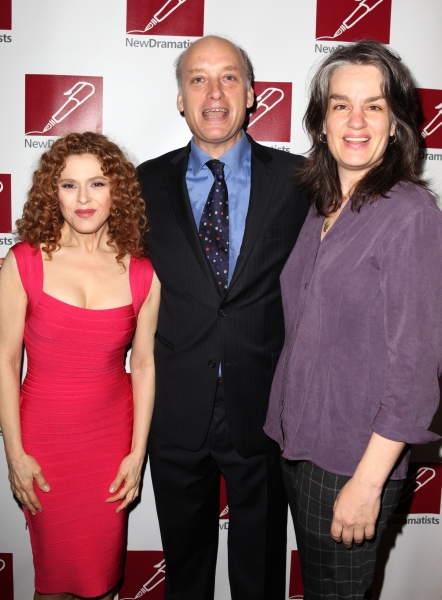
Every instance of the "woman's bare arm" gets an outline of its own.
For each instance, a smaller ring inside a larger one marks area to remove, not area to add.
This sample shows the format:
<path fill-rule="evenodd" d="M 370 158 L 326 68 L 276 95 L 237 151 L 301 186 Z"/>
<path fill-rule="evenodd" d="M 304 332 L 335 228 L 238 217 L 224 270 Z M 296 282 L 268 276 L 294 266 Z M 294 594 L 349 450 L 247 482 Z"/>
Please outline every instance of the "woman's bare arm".
<path fill-rule="evenodd" d="M 21 282 L 14 254 L 9 252 L 4 262 L 0 279 L 0 424 L 5 445 L 6 454 L 9 470 L 9 478 L 12 490 L 21 503 L 34 514 L 36 510 L 42 511 L 42 507 L 34 491 L 33 482 L 34 478 L 42 491 L 49 491 L 49 486 L 44 478 L 40 467 L 35 459 L 25 453 L 22 443 L 20 420 L 20 372 L 22 356 L 24 327 L 27 303 L 27 297 Z"/>

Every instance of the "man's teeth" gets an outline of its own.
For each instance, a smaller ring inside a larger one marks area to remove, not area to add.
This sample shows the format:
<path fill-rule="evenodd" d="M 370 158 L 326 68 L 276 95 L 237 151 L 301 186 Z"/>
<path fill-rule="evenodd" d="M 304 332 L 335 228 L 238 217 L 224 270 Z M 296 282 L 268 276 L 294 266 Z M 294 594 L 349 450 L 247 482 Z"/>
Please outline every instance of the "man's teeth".
<path fill-rule="evenodd" d="M 369 141 L 369 138 L 367 137 L 363 138 L 349 137 L 345 137 L 344 140 L 348 142 L 365 142 Z"/>
<path fill-rule="evenodd" d="M 227 109 L 217 108 L 215 109 L 209 109 L 202 111 L 205 113 L 203 114 L 214 113 L 227 113 Z"/>

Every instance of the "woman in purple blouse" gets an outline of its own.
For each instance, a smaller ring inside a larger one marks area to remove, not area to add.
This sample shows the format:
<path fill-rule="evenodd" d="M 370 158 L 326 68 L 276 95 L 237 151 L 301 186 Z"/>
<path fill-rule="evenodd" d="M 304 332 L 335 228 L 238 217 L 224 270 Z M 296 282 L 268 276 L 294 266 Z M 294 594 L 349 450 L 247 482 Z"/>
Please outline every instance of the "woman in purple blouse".
<path fill-rule="evenodd" d="M 283 472 L 295 527 L 306 600 L 369 599 L 379 538 L 398 501 L 406 474 L 410 445 L 441 439 L 427 430 L 439 403 L 438 377 L 442 361 L 442 214 L 414 168 L 419 140 L 415 125 L 416 107 L 414 81 L 398 56 L 375 41 L 362 41 L 338 49 L 322 63 L 313 80 L 305 121 L 313 146 L 300 176 L 312 195 L 313 206 L 281 276 L 286 329 L 286 339 L 274 380 L 265 431 L 281 445 Z"/>

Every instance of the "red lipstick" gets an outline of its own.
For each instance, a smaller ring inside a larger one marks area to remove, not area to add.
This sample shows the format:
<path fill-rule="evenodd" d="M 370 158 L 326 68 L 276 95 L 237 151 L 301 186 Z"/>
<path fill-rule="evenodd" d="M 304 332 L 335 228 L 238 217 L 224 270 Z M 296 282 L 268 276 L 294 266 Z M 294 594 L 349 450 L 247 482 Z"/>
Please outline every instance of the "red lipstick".
<path fill-rule="evenodd" d="M 95 213 L 96 211 L 93 209 L 77 209 L 75 212 L 75 214 L 81 218 L 87 218 L 92 217 Z"/>

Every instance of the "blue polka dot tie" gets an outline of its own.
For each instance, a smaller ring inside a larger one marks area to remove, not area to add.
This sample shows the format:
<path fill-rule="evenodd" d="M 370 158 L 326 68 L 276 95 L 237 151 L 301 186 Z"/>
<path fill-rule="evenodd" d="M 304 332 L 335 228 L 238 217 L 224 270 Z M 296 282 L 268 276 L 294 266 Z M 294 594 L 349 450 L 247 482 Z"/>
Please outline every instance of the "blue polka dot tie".
<path fill-rule="evenodd" d="M 228 286 L 229 252 L 229 236 L 228 193 L 223 171 L 224 163 L 218 160 L 214 159 L 206 163 L 208 167 L 212 172 L 215 178 L 202 214 L 199 229 L 199 236 L 206 255 L 215 277 L 221 293 L 224 295 Z"/>

